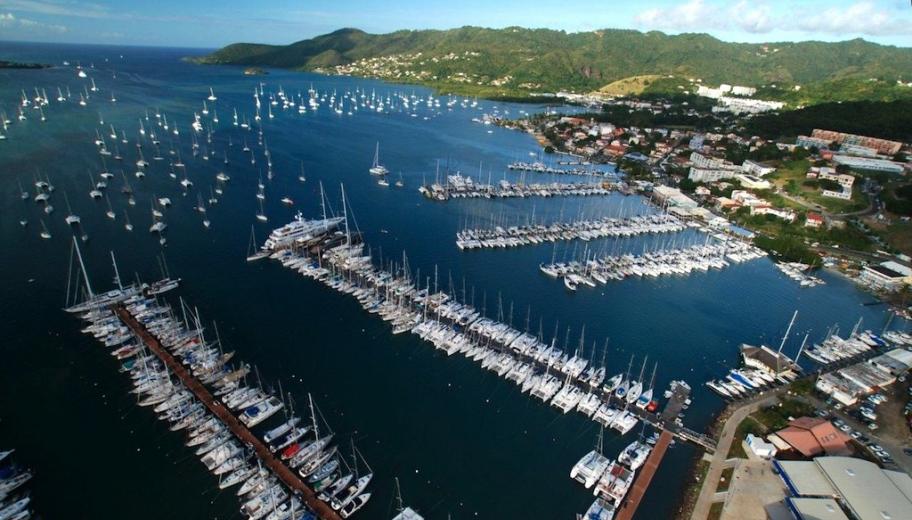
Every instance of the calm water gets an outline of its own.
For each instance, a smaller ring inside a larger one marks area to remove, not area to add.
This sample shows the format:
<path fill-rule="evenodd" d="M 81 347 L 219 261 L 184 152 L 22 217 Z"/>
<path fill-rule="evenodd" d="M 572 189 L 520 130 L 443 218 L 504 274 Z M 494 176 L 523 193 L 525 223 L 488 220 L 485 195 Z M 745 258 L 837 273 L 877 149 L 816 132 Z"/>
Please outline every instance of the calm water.
<path fill-rule="evenodd" d="M 236 67 L 198 67 L 180 61 L 190 50 L 4 44 L 4 58 L 89 65 L 101 91 L 80 108 L 75 101 L 84 84 L 71 68 L 0 72 L 0 107 L 14 118 L 20 89 L 45 88 L 53 100 L 57 87 L 70 88 L 75 100 L 62 105 L 52 101 L 45 124 L 29 109 L 29 121 L 12 125 L 0 149 L 0 266 L 4 287 L 0 305 L 0 445 L 17 447 L 20 459 L 38 471 L 32 487 L 38 510 L 50 517 L 159 519 L 164 518 L 234 518 L 239 505 L 232 492 L 218 494 L 214 481 L 174 435 L 131 401 L 113 360 L 60 309 L 64 302 L 70 237 L 62 191 L 66 191 L 91 240 L 83 248 L 96 288 L 106 288 L 111 276 L 109 250 L 115 250 L 121 271 L 154 279 L 161 248 L 149 229 L 151 194 L 170 197 L 166 254 L 171 271 L 185 280 L 179 292 L 207 318 L 217 320 L 223 341 L 257 367 L 267 385 L 279 381 L 303 404 L 311 391 L 342 442 L 353 437 L 375 471 L 372 500 L 358 518 L 383 519 L 393 516 L 394 477 L 399 476 L 406 501 L 430 518 L 571 518 L 590 504 L 591 496 L 567 477 L 571 465 L 593 445 L 598 428 L 577 414 L 562 415 L 461 357 L 447 358 L 410 335 L 392 337 L 386 324 L 362 311 L 357 302 L 271 263 L 246 264 L 243 259 L 257 206 L 254 196 L 262 153 L 254 166 L 240 149 L 244 138 L 256 150 L 256 135 L 231 126 L 231 109 L 252 118 L 254 86 L 263 81 L 267 92 L 346 91 L 431 93 L 425 89 L 367 80 L 273 71 L 263 77 L 244 77 Z M 883 307 L 861 305 L 872 299 L 841 278 L 824 274 L 828 286 L 803 290 L 764 260 L 685 278 L 630 280 L 572 294 L 536 270 L 539 262 L 583 251 L 581 245 L 460 253 L 454 243 L 455 232 L 467 223 L 522 222 L 534 212 L 537 220 L 652 212 L 639 198 L 425 201 L 416 191 L 423 178 L 433 179 L 437 163 L 484 177 L 518 179 L 504 165 L 538 150 L 532 137 L 471 122 L 496 107 L 513 115 L 545 108 L 478 101 L 478 107 L 447 109 L 418 108 L 416 118 L 405 113 L 337 115 L 325 107 L 306 115 L 276 110 L 276 119 L 262 121 L 277 176 L 266 184 L 268 224 L 255 224 L 260 238 L 295 212 L 278 201 L 288 195 L 307 216 L 319 214 L 318 181 L 323 181 L 335 206 L 344 181 L 357 222 L 376 255 L 398 260 L 407 251 L 411 267 L 432 278 L 437 265 L 439 285 L 463 290 L 496 317 L 498 296 L 521 329 L 529 312 L 532 329 L 570 326 L 573 346 L 584 323 L 588 345 L 610 338 L 608 360 L 614 372 L 626 369 L 630 354 L 658 364 L 657 387 L 664 390 L 670 380 L 684 378 L 696 389 L 685 423 L 700 430 L 723 403 L 700 385 L 736 362 L 739 342 L 777 343 L 794 309 L 800 310 L 795 331 L 818 338 L 834 323 L 847 331 L 860 316 L 871 329 L 884 326 Z M 167 174 L 167 161 L 155 162 L 144 180 L 133 178 L 137 122 L 146 112 L 159 110 L 180 127 L 180 138 L 161 136 L 163 149 L 179 148 L 195 186 L 186 194 Z M 680 445 L 670 450 L 640 510 L 639 519 L 666 518 L 674 513 L 693 449 Z M 105 218 L 106 203 L 89 198 L 89 171 L 100 172 L 100 158 L 92 144 L 100 116 L 129 136 L 122 163 L 107 161 L 115 174 L 108 192 L 118 220 Z M 189 124 L 212 85 L 220 121 L 212 137 L 216 158 L 208 163 L 191 157 Z M 35 172 L 48 175 L 56 188 L 49 217 L 33 202 L 20 202 L 17 178 L 32 192 Z M 232 177 L 219 204 L 209 209 L 212 228 L 205 231 L 194 207 L 200 190 L 206 198 L 220 168 Z M 378 139 L 383 163 L 406 183 L 403 189 L 378 187 L 367 172 Z M 665 240 L 663 236 L 589 244 L 596 251 L 637 251 Z M 629 441 L 611 433 L 606 437 L 606 451 L 613 456 Z M 122 167 L 135 191 L 135 207 L 120 192 Z M 46 221 L 54 239 L 39 239 L 40 217 Z M 220 161 L 229 136 L 234 142 L 227 167 Z M 123 230 L 124 208 L 135 226 L 133 234 Z M 309 179 L 304 185 L 296 180 L 302 160 Z M 794 353 L 801 339 L 794 334 L 787 348 Z"/>

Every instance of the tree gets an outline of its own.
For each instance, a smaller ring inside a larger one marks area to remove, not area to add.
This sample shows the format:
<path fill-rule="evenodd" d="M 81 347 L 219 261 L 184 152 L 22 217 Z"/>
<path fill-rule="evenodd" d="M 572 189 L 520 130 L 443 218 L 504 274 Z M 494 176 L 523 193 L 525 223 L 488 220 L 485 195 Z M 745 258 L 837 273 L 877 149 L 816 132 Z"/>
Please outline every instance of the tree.
<path fill-rule="evenodd" d="M 680 181 L 679 186 L 678 186 L 680 190 L 684 192 L 691 193 L 695 191 L 697 184 L 692 180 L 686 177 Z"/>

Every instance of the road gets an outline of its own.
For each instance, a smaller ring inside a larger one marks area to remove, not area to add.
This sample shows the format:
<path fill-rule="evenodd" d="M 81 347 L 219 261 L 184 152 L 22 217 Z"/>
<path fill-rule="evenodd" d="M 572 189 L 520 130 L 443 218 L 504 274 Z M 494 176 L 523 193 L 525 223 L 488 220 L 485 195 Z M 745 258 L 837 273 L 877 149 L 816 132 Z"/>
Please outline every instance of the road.
<path fill-rule="evenodd" d="M 713 456 L 705 479 L 691 516 L 691 520 L 705 520 L 709 514 L 716 488 L 720 478 L 738 426 L 746 417 L 761 407 L 773 404 L 777 401 L 778 395 L 788 387 L 782 387 L 775 390 L 761 394 L 753 399 L 739 403 L 740 407 L 734 411 L 724 424 L 717 444 L 717 448 Z"/>

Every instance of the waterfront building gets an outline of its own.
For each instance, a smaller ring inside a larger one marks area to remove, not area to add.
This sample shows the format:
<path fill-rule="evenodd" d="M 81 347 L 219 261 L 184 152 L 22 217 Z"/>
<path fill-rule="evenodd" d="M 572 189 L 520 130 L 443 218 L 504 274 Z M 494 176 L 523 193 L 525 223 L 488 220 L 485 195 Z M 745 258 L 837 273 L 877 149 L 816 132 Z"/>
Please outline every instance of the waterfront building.
<path fill-rule="evenodd" d="M 895 291 L 901 288 L 907 276 L 902 273 L 897 271 L 890 263 L 884 263 L 888 265 L 881 264 L 869 265 L 864 267 L 858 277 L 859 282 L 869 286 L 876 290 Z"/>
<path fill-rule="evenodd" d="M 655 186 L 653 189 L 653 196 L 657 204 L 668 207 L 674 207 L 695 208 L 698 206 L 697 202 L 683 194 L 679 189 L 666 186 Z"/>
<path fill-rule="evenodd" d="M 779 474 L 786 486 L 789 496 L 784 501 L 797 519 L 841 518 L 837 516 L 816 516 L 808 513 L 836 503 L 847 518 L 858 520 L 891 520 L 908 519 L 912 510 L 912 480 L 907 473 L 882 469 L 872 462 L 861 459 L 841 456 L 816 457 L 813 461 L 773 461 L 774 470 Z M 817 507 L 812 506 L 810 501 L 820 501 Z M 795 499 L 803 499 L 796 504 Z"/>
<path fill-rule="evenodd" d="M 774 351 L 770 347 L 763 345 L 758 347 L 747 344 L 741 344 L 739 348 L 741 353 L 742 359 L 745 366 L 767 372 L 774 376 L 776 376 L 798 369 L 793 360 L 781 352 Z"/>
<path fill-rule="evenodd" d="M 897 348 L 869 360 L 870 364 L 885 372 L 897 377 L 907 373 L 912 367 L 912 352 L 904 349 Z"/>
<path fill-rule="evenodd" d="M 761 437 L 755 436 L 752 434 L 748 434 L 745 439 L 745 443 L 754 454 L 760 458 L 769 459 L 775 456 L 777 452 L 777 448 L 771 443 L 764 441 Z"/>
<path fill-rule="evenodd" d="M 851 406 L 857 403 L 860 396 L 864 395 L 864 390 L 845 378 L 839 372 L 829 372 L 818 377 L 814 387 L 821 392 L 831 396 L 833 399 L 846 406 Z"/>
<path fill-rule="evenodd" d="M 820 418 L 803 417 L 790 421 L 788 426 L 770 435 L 768 439 L 778 448 L 785 451 L 791 450 L 798 453 L 807 458 L 811 458 L 821 455 L 843 455 L 851 453 L 849 446 L 850 438 L 834 426 L 830 421 Z"/>

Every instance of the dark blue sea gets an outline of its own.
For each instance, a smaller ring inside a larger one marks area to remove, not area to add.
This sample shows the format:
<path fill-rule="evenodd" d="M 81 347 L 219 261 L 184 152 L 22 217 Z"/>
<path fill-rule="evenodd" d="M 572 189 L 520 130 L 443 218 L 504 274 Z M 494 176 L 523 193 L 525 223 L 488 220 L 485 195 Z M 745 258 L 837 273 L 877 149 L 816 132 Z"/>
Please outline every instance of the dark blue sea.
<path fill-rule="evenodd" d="M 516 117 L 548 107 L 460 99 L 453 109 L 426 107 L 338 115 L 326 106 L 304 115 L 274 106 L 275 119 L 262 118 L 263 135 L 272 154 L 274 177 L 269 181 L 257 133 L 231 125 L 232 110 L 252 121 L 254 89 L 295 95 L 314 89 L 327 97 L 357 91 L 367 96 L 434 95 L 422 87 L 270 69 L 264 76 L 244 76 L 238 67 L 197 66 L 181 60 L 202 50 L 3 43 L 0 58 L 54 64 L 47 70 L 0 70 L 0 108 L 13 120 L 0 147 L 0 448 L 16 447 L 18 459 L 35 470 L 33 507 L 47 518 L 238 518 L 238 503 L 232 491 L 218 492 L 216 482 L 175 435 L 132 401 L 115 361 L 64 312 L 73 231 L 65 223 L 65 191 L 90 240 L 81 245 L 96 290 L 112 286 L 111 250 L 115 253 L 123 279 L 160 277 L 157 257 L 163 252 L 171 273 L 184 279 L 177 293 L 217 325 L 224 344 L 258 369 L 264 384 L 291 392 L 302 409 L 310 391 L 345 449 L 353 439 L 375 473 L 372 499 L 357 518 L 388 519 L 395 513 L 394 477 L 399 477 L 405 501 L 430 519 L 507 518 L 572 519 L 592 502 L 591 494 L 567 477 L 572 465 L 594 445 L 599 428 L 578 414 L 563 415 L 460 356 L 446 357 L 412 335 L 392 336 L 386 323 L 363 311 L 355 300 L 269 262 L 245 263 L 251 225 L 260 240 L 299 211 L 312 217 L 320 214 L 319 181 L 336 211 L 340 209 L 340 183 L 344 183 L 353 217 L 375 257 L 401 262 L 403 252 L 423 280 L 465 294 L 494 318 L 501 311 L 519 328 L 543 329 L 548 339 L 557 325 L 560 344 L 569 326 L 571 349 L 585 324 L 587 350 L 608 340 L 609 373 L 624 371 L 634 353 L 634 373 L 657 362 L 656 388 L 662 391 L 672 379 L 685 379 L 694 387 L 693 404 L 683 419 L 688 426 L 701 431 L 724 403 L 702 385 L 737 362 L 740 342 L 778 344 L 794 310 L 800 313 L 785 350 L 794 355 L 805 332 L 819 340 L 833 324 L 848 332 L 860 317 L 866 328 L 881 330 L 887 320 L 884 306 L 864 306 L 874 299 L 839 276 L 822 273 L 828 285 L 804 290 L 764 259 L 692 276 L 616 282 L 572 294 L 537 270 L 539 262 L 584 255 L 583 243 L 463 253 L 455 245 L 455 232 L 467 225 L 512 224 L 535 220 L 635 214 L 655 211 L 638 197 L 428 201 L 416 189 L 446 169 L 497 180 L 519 180 L 505 165 L 540 151 L 532 136 L 472 121 L 487 112 Z M 637 515 L 642 519 L 668 518 L 677 510 L 694 450 L 680 443 L 669 451 Z M 117 143 L 125 160 L 105 159 L 114 174 L 107 192 L 117 220 L 106 218 L 107 202 L 90 199 L 90 177 L 103 169 L 94 141 L 97 128 L 113 150 L 109 124 L 126 133 L 129 143 Z M 210 145 L 200 133 L 200 150 L 217 152 L 208 162 L 192 155 L 190 123 L 212 87 L 219 100 L 208 105 L 219 117 Z M 144 179 L 134 177 L 139 122 L 158 131 L 166 161 L 154 161 Z M 671 236 L 589 242 L 589 252 L 639 251 L 671 242 Z M 152 195 L 171 198 L 165 247 L 150 232 Z M 33 200 L 20 201 L 17 180 L 33 195 L 36 175 L 55 185 L 50 216 Z M 208 200 L 218 170 L 231 175 L 218 204 L 209 208 L 210 229 L 194 209 L 199 193 Z M 51 98 L 44 123 L 30 107 L 23 123 L 15 118 L 22 90 L 31 98 L 36 87 Z M 381 160 L 405 186 L 379 187 L 368 172 L 378 140 Z M 179 149 L 194 187 L 185 190 L 167 174 L 170 149 Z M 605 451 L 613 457 L 640 431 L 638 427 L 627 438 L 606 434 Z M 90 81 L 76 77 L 79 63 L 97 83 L 84 108 L 76 102 Z M 255 220 L 259 176 L 266 185 L 265 224 Z M 156 112 L 179 126 L 179 137 L 154 126 Z M 122 193 L 121 168 L 134 191 L 135 206 Z M 245 140 L 256 153 L 256 165 L 240 150 Z M 67 103 L 57 103 L 57 88 L 72 95 Z M 674 241 L 702 240 L 691 230 Z M 42 218 L 53 237 L 39 238 Z M 124 230 L 125 209 L 136 230 Z M 296 201 L 293 209 L 279 202 L 286 195 Z M 302 163 L 308 181 L 297 181 Z"/>

